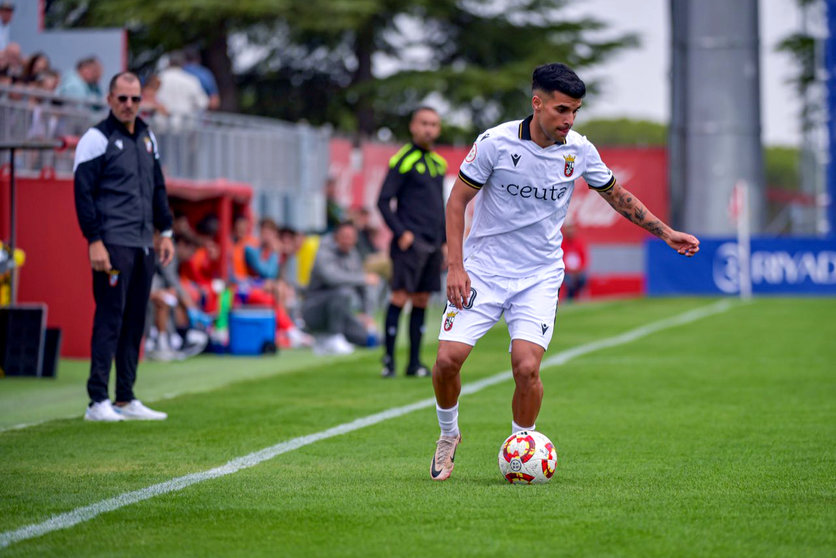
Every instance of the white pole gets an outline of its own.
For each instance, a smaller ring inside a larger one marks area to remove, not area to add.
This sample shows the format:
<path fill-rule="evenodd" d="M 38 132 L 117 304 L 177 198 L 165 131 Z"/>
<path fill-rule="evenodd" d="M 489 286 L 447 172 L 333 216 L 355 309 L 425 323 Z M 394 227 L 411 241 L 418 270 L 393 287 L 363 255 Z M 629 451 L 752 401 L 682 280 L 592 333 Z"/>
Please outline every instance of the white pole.
<path fill-rule="evenodd" d="M 745 180 L 739 180 L 735 185 L 737 200 L 738 203 L 737 234 L 739 272 L 740 298 L 743 300 L 749 300 L 752 296 L 752 288 L 750 268 L 750 255 L 751 251 L 750 242 L 750 212 L 748 190 L 748 186 Z"/>

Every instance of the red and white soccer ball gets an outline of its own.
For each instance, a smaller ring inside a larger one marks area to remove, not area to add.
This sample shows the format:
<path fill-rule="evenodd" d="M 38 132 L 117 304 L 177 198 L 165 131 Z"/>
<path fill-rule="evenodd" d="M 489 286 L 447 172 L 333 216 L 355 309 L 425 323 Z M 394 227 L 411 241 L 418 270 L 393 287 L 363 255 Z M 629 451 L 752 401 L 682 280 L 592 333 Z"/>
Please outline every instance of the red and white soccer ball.
<path fill-rule="evenodd" d="M 548 437 L 537 431 L 520 431 L 510 436 L 503 442 L 498 455 L 499 470 L 503 477 L 512 484 L 541 484 L 549 482 L 555 472 L 557 457 L 556 449 Z"/>

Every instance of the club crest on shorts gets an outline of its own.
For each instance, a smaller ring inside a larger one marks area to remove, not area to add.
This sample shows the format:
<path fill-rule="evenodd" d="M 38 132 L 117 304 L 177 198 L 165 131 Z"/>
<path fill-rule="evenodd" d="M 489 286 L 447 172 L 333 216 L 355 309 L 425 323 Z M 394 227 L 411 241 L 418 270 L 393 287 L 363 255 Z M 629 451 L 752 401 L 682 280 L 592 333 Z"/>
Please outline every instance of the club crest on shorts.
<path fill-rule="evenodd" d="M 459 313 L 455 311 L 446 312 L 444 321 L 443 326 L 444 331 L 450 331 L 453 326 L 453 321 L 456 316 Z"/>
<path fill-rule="evenodd" d="M 118 284 L 119 276 L 119 271 L 117 270 L 111 270 L 107 273 L 109 274 L 108 280 L 109 284 L 110 287 L 114 287 Z"/>
<path fill-rule="evenodd" d="M 563 158 L 565 159 L 564 172 L 565 177 L 571 177 L 573 173 L 574 169 L 575 155 L 567 155 Z"/>

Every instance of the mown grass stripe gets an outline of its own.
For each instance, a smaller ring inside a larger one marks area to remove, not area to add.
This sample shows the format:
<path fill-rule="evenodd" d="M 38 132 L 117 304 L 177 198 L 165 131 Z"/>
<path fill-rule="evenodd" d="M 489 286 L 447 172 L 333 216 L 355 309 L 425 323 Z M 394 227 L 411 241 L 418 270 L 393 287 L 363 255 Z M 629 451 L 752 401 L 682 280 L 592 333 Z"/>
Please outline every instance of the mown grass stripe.
<path fill-rule="evenodd" d="M 0 548 L 4 548 L 14 543 L 38 537 L 56 530 L 66 529 L 108 512 L 158 496 L 182 490 L 194 484 L 221 477 L 249 468 L 280 455 L 322 440 L 342 435 L 423 409 L 434 406 L 435 398 L 429 398 L 407 405 L 393 408 L 315 433 L 291 439 L 232 460 L 224 465 L 204 471 L 190 474 L 123 494 L 63 513 L 55 515 L 40 523 L 27 525 L 17 529 L 0 533 Z M 543 368 L 560 365 L 580 356 L 603 349 L 625 344 L 659 331 L 693 322 L 712 315 L 726 311 L 734 304 L 728 300 L 723 300 L 716 303 L 642 326 L 616 336 L 595 341 L 551 356 L 543 362 Z M 504 371 L 481 380 L 464 385 L 461 394 L 466 395 L 476 393 L 488 387 L 513 378 L 511 371 Z"/>

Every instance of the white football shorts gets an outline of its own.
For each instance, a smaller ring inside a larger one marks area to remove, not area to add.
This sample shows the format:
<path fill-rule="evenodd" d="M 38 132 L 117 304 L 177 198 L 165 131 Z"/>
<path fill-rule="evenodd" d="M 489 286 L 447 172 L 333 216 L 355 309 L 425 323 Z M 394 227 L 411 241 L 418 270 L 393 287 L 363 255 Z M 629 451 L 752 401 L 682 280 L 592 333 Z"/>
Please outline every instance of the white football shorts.
<path fill-rule="evenodd" d="M 559 289 L 565 273 L 561 270 L 549 274 L 519 278 L 480 275 L 468 270 L 471 283 L 471 296 L 461 311 L 448 301 L 441 322 L 439 340 L 460 342 L 473 346 L 504 315 L 511 340 L 520 339 L 535 343 L 547 349 L 553 333 Z"/>

